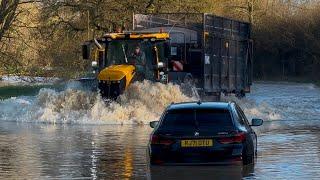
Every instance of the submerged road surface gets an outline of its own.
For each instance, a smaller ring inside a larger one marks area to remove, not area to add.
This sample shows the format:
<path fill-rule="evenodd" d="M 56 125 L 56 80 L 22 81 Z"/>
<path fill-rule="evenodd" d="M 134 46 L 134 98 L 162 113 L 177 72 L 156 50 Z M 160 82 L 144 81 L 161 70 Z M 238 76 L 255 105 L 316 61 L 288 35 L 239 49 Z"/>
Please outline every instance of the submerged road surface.
<path fill-rule="evenodd" d="M 238 102 L 244 109 L 249 117 L 261 117 L 266 120 L 264 125 L 255 129 L 258 136 L 258 156 L 254 166 L 240 166 L 172 167 L 151 167 L 147 166 L 146 151 L 149 134 L 153 130 L 146 125 L 139 125 L 135 123 L 124 125 L 117 125 L 82 123 L 72 123 L 75 121 L 64 121 L 67 123 L 51 124 L 36 121 L 21 121 L 21 115 L 29 116 L 39 111 L 34 108 L 29 108 L 33 102 L 33 97 L 21 97 L 0 101 L 0 179 L 45 179 L 49 178 L 66 179 L 76 178 L 87 179 L 242 179 L 319 179 L 320 173 L 320 89 L 310 84 L 272 83 L 256 83 L 252 89 L 252 93 L 245 99 Z M 65 114 L 66 109 L 58 111 Z M 3 113 L 4 108 L 10 112 Z M 70 119 L 75 117 L 70 114 Z"/>

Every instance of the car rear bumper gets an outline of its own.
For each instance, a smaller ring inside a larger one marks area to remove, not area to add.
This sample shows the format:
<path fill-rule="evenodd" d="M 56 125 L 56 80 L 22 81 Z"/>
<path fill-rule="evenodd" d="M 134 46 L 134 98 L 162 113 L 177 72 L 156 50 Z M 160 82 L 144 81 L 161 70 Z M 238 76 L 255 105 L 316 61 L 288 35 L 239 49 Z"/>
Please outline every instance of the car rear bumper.
<path fill-rule="evenodd" d="M 199 149 L 181 149 L 174 151 L 168 149 L 162 148 L 152 148 L 152 150 L 148 152 L 150 159 L 151 164 L 165 164 L 163 163 L 170 164 L 236 164 L 242 161 L 242 146 L 238 144 L 238 147 L 235 146 L 226 148 L 206 149 L 207 148 Z"/>
<path fill-rule="evenodd" d="M 201 157 L 202 158 L 196 157 L 181 157 L 181 156 L 177 158 L 169 157 L 165 157 L 165 158 L 157 156 L 150 156 L 149 161 L 151 165 L 192 165 L 190 166 L 197 165 L 239 165 L 243 163 L 241 154 L 240 156 L 218 157 L 220 158 L 206 158 L 208 159 Z"/>

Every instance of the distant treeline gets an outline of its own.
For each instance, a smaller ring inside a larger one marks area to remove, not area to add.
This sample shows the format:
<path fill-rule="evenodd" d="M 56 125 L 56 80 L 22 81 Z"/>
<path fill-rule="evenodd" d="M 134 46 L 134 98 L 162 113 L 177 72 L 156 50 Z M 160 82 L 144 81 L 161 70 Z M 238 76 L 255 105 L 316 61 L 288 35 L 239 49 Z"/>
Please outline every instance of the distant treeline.
<path fill-rule="evenodd" d="M 320 33 L 319 29 L 320 25 L 320 8 L 319 3 L 302 4 L 302 0 L 300 5 L 292 3 L 288 0 L 287 2 L 279 5 L 275 4 L 268 8 L 263 15 L 256 18 L 257 21 L 254 23 L 253 36 L 255 43 L 255 55 L 254 76 L 257 78 L 267 79 L 269 78 L 282 79 L 299 77 L 317 81 L 320 81 Z"/>
<path fill-rule="evenodd" d="M 88 62 L 83 61 L 80 56 L 80 46 L 82 42 L 95 36 L 99 36 L 106 32 L 112 31 L 119 27 L 131 28 L 131 18 L 133 13 L 184 12 L 206 12 L 251 22 L 253 26 L 254 52 L 254 78 L 259 79 L 285 79 L 289 77 L 296 77 L 314 80 L 320 79 L 320 3 L 315 0 L 121 0 L 67 0 L 63 1 L 51 0 L 38 1 L 30 0 L 1 0 L 0 7 L 0 73 L 51 76 L 76 76 L 88 67 Z"/>

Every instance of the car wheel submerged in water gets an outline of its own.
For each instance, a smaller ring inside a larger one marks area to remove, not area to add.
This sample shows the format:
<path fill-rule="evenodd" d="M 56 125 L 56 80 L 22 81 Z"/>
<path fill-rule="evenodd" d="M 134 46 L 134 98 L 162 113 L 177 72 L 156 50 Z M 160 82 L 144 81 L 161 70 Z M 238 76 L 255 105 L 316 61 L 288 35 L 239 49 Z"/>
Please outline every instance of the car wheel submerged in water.
<path fill-rule="evenodd" d="M 251 125 L 249 123 L 240 107 L 236 103 L 212 102 L 192 102 L 190 103 L 171 104 L 165 111 L 159 121 L 154 121 L 149 124 L 154 130 L 151 135 L 148 148 L 149 160 L 152 165 L 169 164 L 232 164 L 241 162 L 246 165 L 254 163 L 254 159 L 257 147 L 257 137 L 251 126 L 261 126 L 264 120 L 258 119 L 253 119 Z"/>

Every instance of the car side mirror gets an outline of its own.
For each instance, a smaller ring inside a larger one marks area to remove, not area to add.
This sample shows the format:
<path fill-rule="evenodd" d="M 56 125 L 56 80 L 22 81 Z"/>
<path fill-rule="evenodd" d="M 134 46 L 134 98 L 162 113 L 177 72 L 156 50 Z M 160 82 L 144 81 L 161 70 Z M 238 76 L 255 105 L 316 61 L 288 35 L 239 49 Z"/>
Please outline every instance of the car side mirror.
<path fill-rule="evenodd" d="M 261 126 L 263 124 L 263 120 L 261 119 L 254 119 L 256 118 L 252 119 L 251 127 L 252 126 Z"/>
<path fill-rule="evenodd" d="M 149 124 L 151 128 L 155 128 L 158 124 L 159 121 L 151 121 L 153 122 L 149 122 L 151 123 Z"/>

